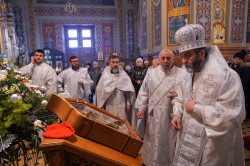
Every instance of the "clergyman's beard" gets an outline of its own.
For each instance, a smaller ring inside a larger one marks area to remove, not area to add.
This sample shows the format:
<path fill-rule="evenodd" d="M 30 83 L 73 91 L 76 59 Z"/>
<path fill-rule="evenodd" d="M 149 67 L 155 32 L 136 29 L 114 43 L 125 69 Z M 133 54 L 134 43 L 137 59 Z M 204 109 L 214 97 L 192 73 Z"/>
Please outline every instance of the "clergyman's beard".
<path fill-rule="evenodd" d="M 198 72 L 199 71 L 201 66 L 200 66 L 202 61 L 200 57 L 197 55 L 196 54 L 196 58 L 195 61 L 191 64 L 185 63 L 185 65 L 187 72 L 191 73 L 196 72 Z"/>
<path fill-rule="evenodd" d="M 171 68 L 171 67 L 168 66 L 170 65 L 163 65 L 162 67 L 165 73 L 169 72 Z"/>
<path fill-rule="evenodd" d="M 119 72 L 119 68 L 116 66 L 112 68 L 111 71 L 113 74 L 118 74 Z"/>
<path fill-rule="evenodd" d="M 76 71 L 79 69 L 79 65 L 77 66 L 72 66 L 72 69 Z"/>

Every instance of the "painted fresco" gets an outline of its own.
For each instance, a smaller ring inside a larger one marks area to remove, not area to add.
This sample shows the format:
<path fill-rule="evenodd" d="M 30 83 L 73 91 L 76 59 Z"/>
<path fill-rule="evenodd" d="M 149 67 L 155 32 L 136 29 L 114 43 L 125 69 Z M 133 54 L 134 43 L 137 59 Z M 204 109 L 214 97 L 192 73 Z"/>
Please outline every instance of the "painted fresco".
<path fill-rule="evenodd" d="M 55 28 L 55 24 L 53 23 L 44 23 L 42 24 L 43 36 L 43 47 L 49 48 L 53 50 L 54 49 L 55 51 L 56 47 Z"/>
<path fill-rule="evenodd" d="M 88 5 L 103 6 L 115 6 L 115 4 L 114 0 L 72 0 L 71 2 L 75 4 L 76 5 Z M 36 0 L 36 4 L 67 4 L 65 3 L 69 0 Z"/>
<path fill-rule="evenodd" d="M 168 0 L 167 3 L 167 39 L 168 37 L 167 44 L 169 46 L 176 46 L 175 38 L 175 34 L 178 29 L 184 26 L 189 22 L 190 10 L 190 0 Z"/>
<path fill-rule="evenodd" d="M 216 44 L 225 44 L 225 37 L 226 39 L 225 30 L 225 19 L 226 1 L 224 0 L 216 0 L 214 1 L 213 14 L 213 43 Z"/>
<path fill-rule="evenodd" d="M 113 52 L 113 27 L 112 23 L 104 23 L 106 24 L 102 24 L 102 28 L 103 40 L 103 54 L 106 55 L 111 55 Z"/>
<path fill-rule="evenodd" d="M 188 15 L 187 14 L 185 15 L 179 16 L 169 17 L 169 44 L 176 44 L 175 39 L 175 34 L 177 30 L 186 25 L 186 20 L 188 19 Z"/>

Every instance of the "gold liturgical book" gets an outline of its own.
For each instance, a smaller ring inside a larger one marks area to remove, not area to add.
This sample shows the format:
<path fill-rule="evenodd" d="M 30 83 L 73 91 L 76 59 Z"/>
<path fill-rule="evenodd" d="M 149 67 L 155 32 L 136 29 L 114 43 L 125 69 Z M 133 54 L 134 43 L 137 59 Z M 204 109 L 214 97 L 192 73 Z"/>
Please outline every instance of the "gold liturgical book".
<path fill-rule="evenodd" d="M 40 146 L 40 149 L 47 152 L 50 165 L 58 165 L 60 160 L 63 165 L 79 164 L 74 162 L 83 160 L 82 161 L 90 163 L 90 165 L 94 164 L 99 165 L 141 165 L 142 161 L 140 156 L 138 154 L 142 146 L 142 142 L 138 135 L 133 130 L 128 122 L 123 119 L 82 100 L 70 99 L 65 99 L 53 94 L 50 98 L 47 107 L 47 109 L 55 113 L 63 122 L 67 122 L 75 130 L 75 134 L 68 139 L 54 139 L 44 138 Z M 81 159 L 71 161 L 64 156 L 70 156 L 72 155 Z M 54 161 L 56 156 L 60 159 L 56 162 Z"/>

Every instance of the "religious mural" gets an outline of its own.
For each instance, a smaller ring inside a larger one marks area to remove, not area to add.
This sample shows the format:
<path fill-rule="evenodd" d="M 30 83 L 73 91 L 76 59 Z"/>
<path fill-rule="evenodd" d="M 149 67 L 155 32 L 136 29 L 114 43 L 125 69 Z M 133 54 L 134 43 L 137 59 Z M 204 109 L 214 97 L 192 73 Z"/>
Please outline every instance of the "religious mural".
<path fill-rule="evenodd" d="M 42 24 L 43 36 L 43 46 L 44 48 L 48 48 L 54 50 L 56 50 L 56 40 L 55 35 L 56 37 L 55 32 L 55 24 L 53 23 L 44 23 Z"/>
<path fill-rule="evenodd" d="M 72 4 L 73 3 L 76 5 L 88 5 L 101 6 L 99 5 L 104 6 L 115 6 L 115 1 L 113 0 L 72 0 Z M 68 0 L 36 0 L 36 4 L 66 4 Z"/>
<path fill-rule="evenodd" d="M 213 43 L 216 44 L 224 44 L 225 42 L 226 35 L 225 34 L 225 17 L 226 1 L 224 0 L 216 0 L 214 1 L 213 18 Z"/>
<path fill-rule="evenodd" d="M 103 25 L 102 23 L 102 27 L 103 43 L 103 53 L 106 57 L 106 55 L 111 55 L 113 52 L 113 27 L 112 23 L 104 23 Z"/>
<path fill-rule="evenodd" d="M 174 46 L 176 45 L 175 38 L 175 34 L 177 30 L 184 26 L 189 22 L 190 10 L 190 0 L 168 0 L 167 3 L 167 40 L 167 45 L 170 46 Z"/>

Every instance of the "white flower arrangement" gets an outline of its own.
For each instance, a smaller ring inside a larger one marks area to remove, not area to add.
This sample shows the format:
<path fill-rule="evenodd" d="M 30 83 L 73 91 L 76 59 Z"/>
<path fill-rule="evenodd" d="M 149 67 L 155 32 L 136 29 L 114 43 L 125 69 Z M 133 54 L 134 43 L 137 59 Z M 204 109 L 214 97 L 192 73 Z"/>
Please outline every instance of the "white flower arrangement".
<path fill-rule="evenodd" d="M 34 122 L 34 126 L 39 128 L 43 128 L 44 127 L 41 120 L 37 120 Z"/>
<path fill-rule="evenodd" d="M 0 74 L 0 81 L 2 81 L 6 80 L 7 76 L 3 74 Z"/>

